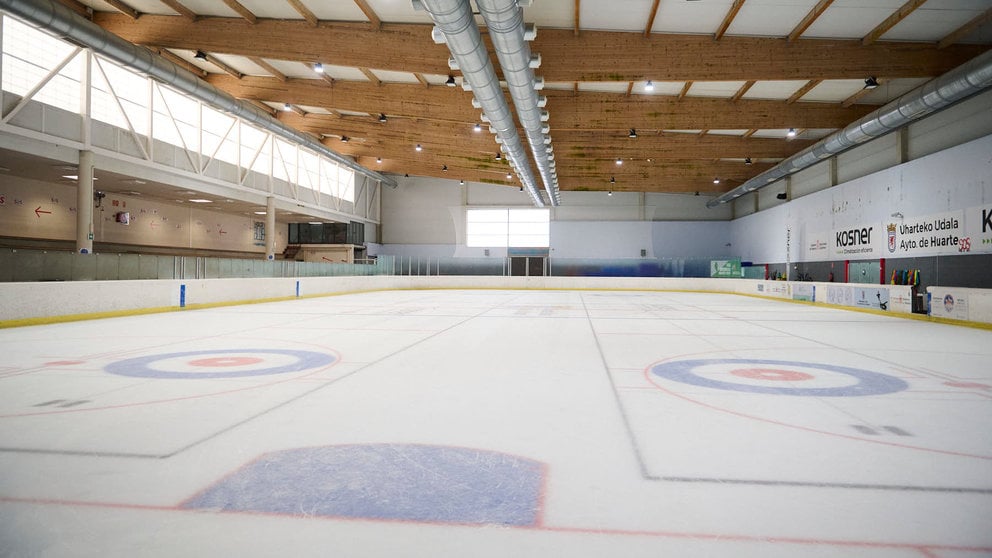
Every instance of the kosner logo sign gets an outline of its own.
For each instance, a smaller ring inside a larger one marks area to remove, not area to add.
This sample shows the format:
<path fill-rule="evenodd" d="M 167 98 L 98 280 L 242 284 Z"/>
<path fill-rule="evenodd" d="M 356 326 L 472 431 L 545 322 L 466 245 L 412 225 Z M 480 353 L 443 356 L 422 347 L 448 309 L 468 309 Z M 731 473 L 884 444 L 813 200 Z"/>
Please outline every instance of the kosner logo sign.
<path fill-rule="evenodd" d="M 868 254 L 873 252 L 872 241 L 871 237 L 874 227 L 869 225 L 869 227 L 855 228 L 835 232 L 835 253 L 840 254 Z"/>

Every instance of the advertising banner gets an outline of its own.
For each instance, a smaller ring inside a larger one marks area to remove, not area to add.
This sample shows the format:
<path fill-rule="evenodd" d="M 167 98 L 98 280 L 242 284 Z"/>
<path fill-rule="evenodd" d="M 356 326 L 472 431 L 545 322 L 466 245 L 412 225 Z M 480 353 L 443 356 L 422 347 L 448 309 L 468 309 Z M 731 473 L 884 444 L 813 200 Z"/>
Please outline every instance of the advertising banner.
<path fill-rule="evenodd" d="M 711 269 L 711 277 L 724 278 L 742 278 L 741 266 L 741 262 L 738 258 L 732 260 L 711 260 L 710 271 Z"/>
<path fill-rule="evenodd" d="M 958 210 L 903 218 L 895 217 L 880 223 L 867 223 L 840 229 L 807 233 L 802 249 L 806 261 L 876 259 L 880 258 L 946 255 L 977 253 L 992 253 L 992 204 Z"/>
<path fill-rule="evenodd" d="M 937 287 L 929 289 L 930 294 L 930 313 L 932 316 L 959 320 L 969 320 L 969 300 L 964 291 Z"/>

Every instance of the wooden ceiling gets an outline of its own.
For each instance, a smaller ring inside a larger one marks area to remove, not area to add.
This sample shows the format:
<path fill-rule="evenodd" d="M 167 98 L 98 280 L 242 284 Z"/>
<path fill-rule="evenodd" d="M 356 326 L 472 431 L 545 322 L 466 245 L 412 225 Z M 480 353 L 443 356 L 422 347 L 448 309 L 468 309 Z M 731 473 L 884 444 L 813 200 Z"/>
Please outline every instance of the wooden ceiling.
<path fill-rule="evenodd" d="M 880 0 L 869 6 L 849 6 L 842 0 L 700 0 L 535 0 L 524 16 L 540 28 L 531 49 L 543 58 L 536 75 L 543 77 L 561 189 L 722 193 L 890 100 L 984 52 L 992 42 L 992 10 L 984 0 Z M 480 111 L 471 107 L 472 93 L 443 85 L 449 76 L 447 47 L 431 41 L 431 25 L 404 0 L 60 0 L 107 30 L 155 51 L 194 72 L 222 90 L 261 106 L 289 125 L 320 138 L 331 149 L 351 156 L 368 168 L 384 172 L 519 186 L 505 161 L 496 159 L 498 147 L 485 124 L 476 132 Z M 867 77 L 877 78 L 879 89 L 863 88 Z M 313 71 L 318 62 L 326 69 L 322 75 Z"/>

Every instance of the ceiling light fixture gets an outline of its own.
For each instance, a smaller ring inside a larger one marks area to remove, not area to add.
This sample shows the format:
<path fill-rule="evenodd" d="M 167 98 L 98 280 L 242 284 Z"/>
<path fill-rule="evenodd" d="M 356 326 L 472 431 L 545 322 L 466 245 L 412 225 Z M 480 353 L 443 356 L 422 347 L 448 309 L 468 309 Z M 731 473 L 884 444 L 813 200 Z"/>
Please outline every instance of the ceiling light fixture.
<path fill-rule="evenodd" d="M 610 185 L 615 184 L 616 181 L 614 176 L 613 178 L 611 175 L 610 181 Z"/>
<path fill-rule="evenodd" d="M 378 122 L 383 123 L 387 122 L 387 118 L 385 114 L 384 113 L 380 113 L 378 118 Z"/>
<path fill-rule="evenodd" d="M 874 76 L 870 76 L 864 80 L 864 84 L 865 82 L 864 89 L 870 90 L 879 87 L 879 83 Z"/>
<path fill-rule="evenodd" d="M 212 203 L 212 200 L 199 198 L 197 199 L 190 199 L 187 201 L 194 203 Z"/>
<path fill-rule="evenodd" d="M 524 190 L 523 186 L 522 185 L 519 189 L 520 192 L 523 192 Z"/>
<path fill-rule="evenodd" d="M 497 152 L 495 156 L 495 160 L 497 161 L 501 161 L 502 160 L 502 156 L 500 152 Z"/>
<path fill-rule="evenodd" d="M 422 145 L 418 143 L 417 145 L 416 143 L 415 149 L 417 152 L 421 152 L 423 149 Z"/>
<path fill-rule="evenodd" d="M 787 137 L 795 137 L 797 134 L 796 129 L 794 128 L 790 128 L 787 133 Z"/>
<path fill-rule="evenodd" d="M 720 183 L 720 179 L 718 178 L 714 178 L 713 181 L 714 184 L 718 184 Z"/>
<path fill-rule="evenodd" d="M 612 196 L 613 195 L 613 191 L 611 190 L 609 191 L 608 192 L 608 196 Z"/>
<path fill-rule="evenodd" d="M 207 60 L 207 54 L 200 50 L 196 50 L 194 55 L 194 59 Z"/>
<path fill-rule="evenodd" d="M 283 111 L 290 111 L 292 108 L 290 104 L 291 103 L 284 103 Z"/>
<path fill-rule="evenodd" d="M 746 157 L 744 161 L 744 164 L 747 165 L 752 165 L 752 160 L 750 157 Z"/>
<path fill-rule="evenodd" d="M 654 85 L 652 81 L 651 80 L 647 80 L 644 89 L 649 92 L 654 91 Z"/>
<path fill-rule="evenodd" d="M 342 136 L 341 138 L 341 142 L 344 143 L 348 143 L 350 140 L 351 139 L 347 136 Z"/>
<path fill-rule="evenodd" d="M 460 186 L 464 186 L 465 185 L 465 181 L 464 180 L 460 180 L 459 183 Z"/>
<path fill-rule="evenodd" d="M 475 132 L 481 132 L 482 130 L 481 124 L 477 123 L 476 123 L 473 128 Z"/>
<path fill-rule="evenodd" d="M 633 128 L 632 127 L 629 131 L 628 137 L 631 138 L 637 138 L 637 134 L 635 129 Z"/>
<path fill-rule="evenodd" d="M 382 159 L 381 157 L 377 157 L 376 160 L 377 163 L 380 164 L 382 163 Z"/>
<path fill-rule="evenodd" d="M 623 160 L 622 159 L 618 157 L 615 162 L 616 165 L 619 166 L 623 164 Z"/>
<path fill-rule="evenodd" d="M 446 86 L 451 87 L 455 87 L 456 83 L 455 78 L 451 75 L 449 75 L 445 83 Z"/>
<path fill-rule="evenodd" d="M 507 173 L 506 175 L 506 179 L 509 180 L 513 179 L 512 178 L 512 174 L 511 173 Z"/>
<path fill-rule="evenodd" d="M 442 172 L 446 172 L 448 171 L 448 167 L 445 165 L 443 165 L 442 168 Z"/>
<path fill-rule="evenodd" d="M 313 69 L 316 73 L 321 73 L 321 75 L 324 71 L 322 63 L 318 62 L 314 64 Z"/>

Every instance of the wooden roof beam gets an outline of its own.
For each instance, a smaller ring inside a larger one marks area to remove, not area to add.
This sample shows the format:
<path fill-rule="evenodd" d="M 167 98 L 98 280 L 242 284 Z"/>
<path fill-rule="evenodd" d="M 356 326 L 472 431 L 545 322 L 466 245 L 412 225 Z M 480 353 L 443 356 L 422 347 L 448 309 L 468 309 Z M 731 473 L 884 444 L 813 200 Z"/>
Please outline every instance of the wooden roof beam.
<path fill-rule="evenodd" d="M 245 75 L 233 68 L 217 58 L 217 57 L 210 53 L 204 53 L 206 56 L 205 60 L 219 69 L 237 79 L 240 79 Z"/>
<path fill-rule="evenodd" d="M 105 2 L 116 10 L 134 20 L 136 20 L 142 15 L 139 11 L 120 0 L 104 0 Z"/>
<path fill-rule="evenodd" d="M 425 78 L 423 74 L 418 72 L 414 72 L 414 75 L 418 82 L 426 88 L 430 88 L 430 84 L 429 81 Z"/>
<path fill-rule="evenodd" d="M 93 9 L 77 0 L 59 0 L 60 3 L 88 19 L 92 19 Z"/>
<path fill-rule="evenodd" d="M 849 107 L 856 103 L 860 99 L 870 93 L 873 90 L 866 87 L 859 90 L 841 102 L 841 106 L 845 107 Z M 876 78 L 880 85 L 885 81 L 880 78 Z"/>
<path fill-rule="evenodd" d="M 223 0 L 224 4 L 226 5 L 245 20 L 252 24 L 257 24 L 257 18 L 253 12 L 252 12 L 237 0 Z"/>
<path fill-rule="evenodd" d="M 943 49 L 955 43 L 966 36 L 979 27 L 992 20 L 992 8 L 989 9 L 972 19 L 940 40 L 937 45 L 937 49 Z"/>
<path fill-rule="evenodd" d="M 319 22 L 315 14 L 305 6 L 301 0 L 287 0 L 291 7 L 298 13 L 313 27 L 317 27 Z"/>
<path fill-rule="evenodd" d="M 641 32 L 606 32 L 586 30 L 577 38 L 570 29 L 542 29 L 530 48 L 543 54 L 542 76 L 549 82 L 604 81 L 638 81 L 649 75 L 654 81 L 702 81 L 828 79 L 863 79 L 868 75 L 884 75 L 894 79 L 939 76 L 986 51 L 987 45 L 953 45 L 939 51 L 934 43 L 888 42 L 884 45 L 863 46 L 855 40 L 798 40 L 752 37 L 726 36 L 716 43 L 710 37 L 694 35 L 654 34 L 645 38 Z M 243 41 L 243 25 L 229 25 L 236 18 L 204 18 L 192 26 L 179 17 L 143 14 L 137 21 L 112 12 L 96 12 L 93 20 L 109 31 L 137 44 L 153 44 L 168 48 L 203 49 L 213 52 L 280 60 L 331 60 L 342 66 L 374 68 L 381 70 L 447 75 L 448 47 L 430 42 L 430 26 L 418 24 L 389 24 L 380 31 L 370 31 L 366 23 L 321 22 L 317 28 L 300 21 L 261 19 L 252 27 L 253 41 Z M 378 48 L 355 48 L 355 44 L 375 44 Z"/>
<path fill-rule="evenodd" d="M 730 98 L 731 102 L 739 101 L 742 97 L 756 82 L 751 80 L 744 83 L 740 89 Z"/>
<path fill-rule="evenodd" d="M 271 116 L 276 116 L 278 112 L 277 110 L 266 104 L 256 100 L 248 99 L 241 99 L 244 101 L 267 113 Z"/>
<path fill-rule="evenodd" d="M 872 44 L 888 31 L 896 25 L 920 6 L 926 2 L 926 0 L 907 0 L 907 2 L 866 35 L 861 41 L 863 45 L 867 46 Z"/>
<path fill-rule="evenodd" d="M 368 68 L 360 67 L 359 70 L 367 79 L 377 87 L 381 86 L 383 82 Z"/>
<path fill-rule="evenodd" d="M 382 21 L 372 7 L 368 4 L 366 0 L 354 0 L 355 3 L 368 19 L 372 29 L 377 31 L 381 29 Z"/>
<path fill-rule="evenodd" d="M 199 77 L 204 79 L 209 73 L 168 50 L 163 48 L 159 48 L 154 46 L 149 46 L 148 48 L 157 54 L 177 65 L 193 73 Z"/>
<path fill-rule="evenodd" d="M 719 41 L 726 32 L 746 0 L 734 0 L 733 4 L 716 32 L 714 35 L 714 40 Z"/>
<path fill-rule="evenodd" d="M 573 33 L 574 37 L 579 37 L 580 31 L 580 0 L 574 0 L 573 17 Z"/>
<path fill-rule="evenodd" d="M 259 57 L 251 56 L 246 57 L 252 62 L 260 67 L 277 79 L 282 82 L 286 82 L 288 78 L 282 72 L 266 61 Z"/>
<path fill-rule="evenodd" d="M 820 17 L 833 2 L 835 0 L 820 0 L 807 14 L 790 33 L 786 39 L 790 42 L 794 42 Z"/>
<path fill-rule="evenodd" d="M 679 100 L 671 96 L 606 93 L 545 89 L 549 105 L 554 107 L 551 124 L 554 130 L 585 129 L 611 129 L 626 133 L 631 127 L 647 129 L 772 129 L 797 126 L 813 128 L 840 128 L 870 112 L 870 106 L 845 108 L 829 103 L 785 103 L 773 100 L 743 99 L 731 103 L 719 98 L 689 97 Z M 478 110 L 471 107 L 471 94 L 458 88 L 434 87 L 426 89 L 418 84 L 384 84 L 381 88 L 366 82 L 338 81 L 332 91 L 315 79 L 294 79 L 285 84 L 273 78 L 245 76 L 240 80 L 212 73 L 206 80 L 235 97 L 294 103 L 377 114 L 402 115 L 449 122 L 465 122 L 468 126 L 478 121 Z"/>
<path fill-rule="evenodd" d="M 680 92 L 677 96 L 677 99 L 681 100 L 686 96 L 690 89 L 693 83 L 693 80 L 689 80 L 684 83 L 683 87 Z"/>
<path fill-rule="evenodd" d="M 654 24 L 660 4 L 660 0 L 654 0 L 651 8 L 645 28 L 644 35 L 645 37 L 649 37 L 653 28 Z"/>
<path fill-rule="evenodd" d="M 792 95 L 786 102 L 788 104 L 792 104 L 798 101 L 809 92 L 823 81 L 822 79 L 814 79 L 809 81 Z"/>
<path fill-rule="evenodd" d="M 170 8 L 189 21 L 196 22 L 198 18 L 197 14 L 182 4 L 177 0 L 158 0 L 163 4 Z"/>

